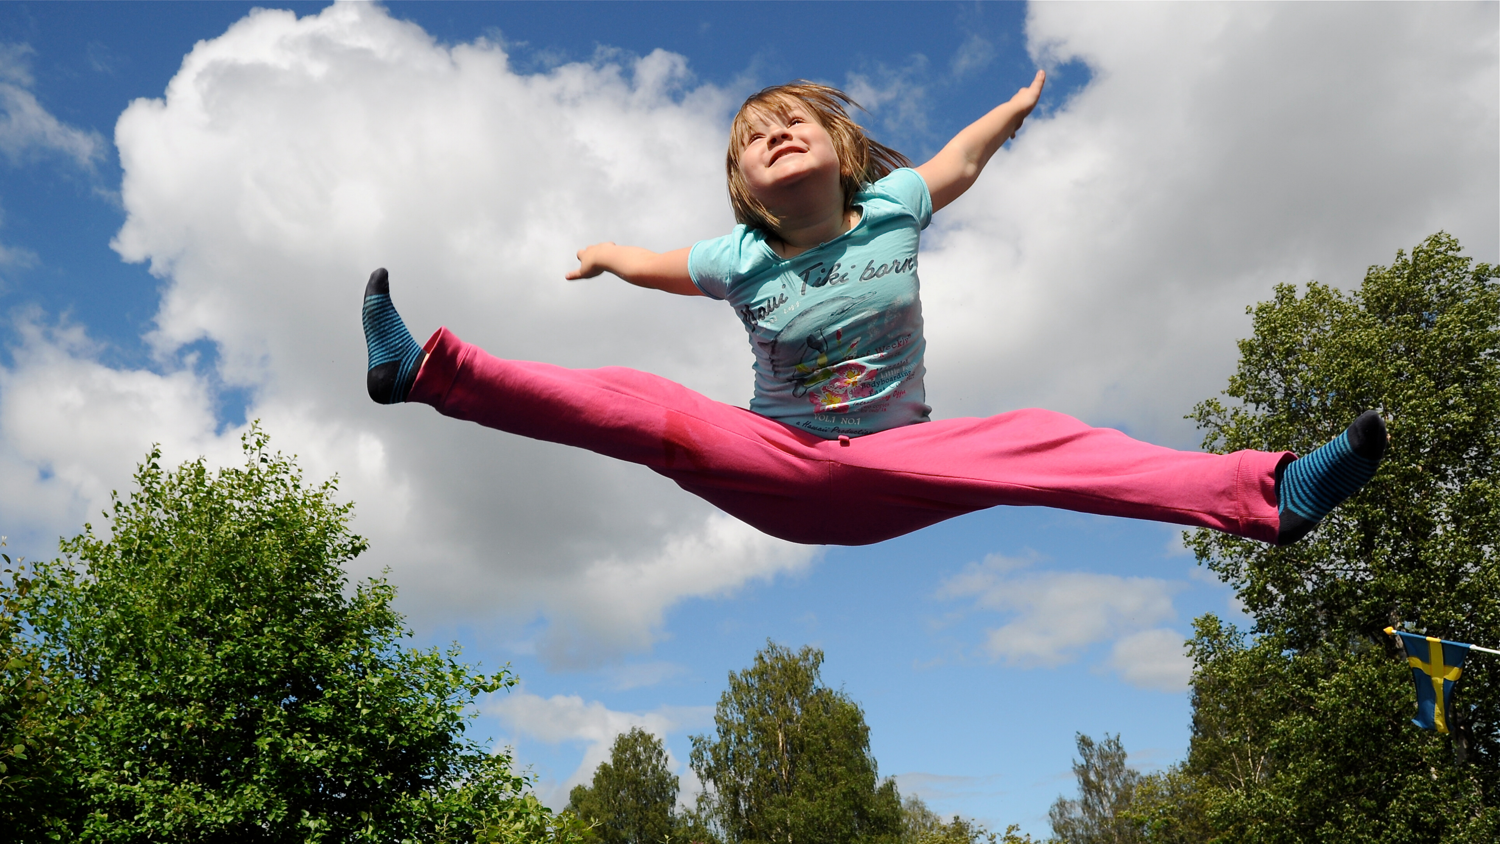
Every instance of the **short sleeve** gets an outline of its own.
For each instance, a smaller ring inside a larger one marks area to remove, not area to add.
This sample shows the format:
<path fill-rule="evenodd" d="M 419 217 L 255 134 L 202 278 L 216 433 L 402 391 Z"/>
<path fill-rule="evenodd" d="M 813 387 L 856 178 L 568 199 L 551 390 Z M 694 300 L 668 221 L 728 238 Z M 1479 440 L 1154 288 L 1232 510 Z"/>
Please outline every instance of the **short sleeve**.
<path fill-rule="evenodd" d="M 921 229 L 925 229 L 929 225 L 933 211 L 930 193 L 924 179 L 912 168 L 902 168 L 893 171 L 869 187 L 869 192 L 880 195 L 904 208 L 917 220 Z"/>
<path fill-rule="evenodd" d="M 690 250 L 688 264 L 689 274 L 692 281 L 706 296 L 720 300 L 727 298 L 730 284 L 741 262 L 743 237 L 737 226 L 736 232 L 718 238 L 697 242 Z"/>

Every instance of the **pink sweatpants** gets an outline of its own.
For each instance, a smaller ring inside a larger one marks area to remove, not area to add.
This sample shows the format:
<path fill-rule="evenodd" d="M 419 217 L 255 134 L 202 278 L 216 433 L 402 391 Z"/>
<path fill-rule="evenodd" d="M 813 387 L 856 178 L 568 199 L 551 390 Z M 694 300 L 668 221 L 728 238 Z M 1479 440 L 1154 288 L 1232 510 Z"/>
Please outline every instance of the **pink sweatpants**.
<path fill-rule="evenodd" d="M 767 534 L 804 544 L 864 545 L 892 538 L 962 514 L 999 505 L 1035 505 L 1210 528 L 1271 543 L 1279 528 L 1273 471 L 1292 454 L 1243 451 L 1225 455 L 1178 451 L 1137 441 L 1115 430 L 1090 427 L 1066 415 L 1038 409 L 1019 410 L 992 417 L 940 420 L 848 439 L 828 440 L 706 397 L 661 377 L 625 368 L 573 370 L 546 364 L 498 359 L 441 328 L 423 347 L 430 353 L 407 399 L 429 404 L 445 415 L 531 438 L 576 446 L 645 466 Z"/>

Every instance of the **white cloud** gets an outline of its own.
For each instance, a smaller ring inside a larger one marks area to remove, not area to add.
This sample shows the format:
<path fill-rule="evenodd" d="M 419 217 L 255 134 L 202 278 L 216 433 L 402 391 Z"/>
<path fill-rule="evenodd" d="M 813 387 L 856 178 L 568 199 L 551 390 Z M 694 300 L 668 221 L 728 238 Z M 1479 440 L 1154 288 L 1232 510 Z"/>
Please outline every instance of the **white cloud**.
<path fill-rule="evenodd" d="M 250 412 L 315 476 L 338 472 L 373 548 L 354 576 L 390 569 L 414 618 L 501 617 L 517 632 L 540 613 L 549 622 L 537 650 L 557 663 L 588 664 L 649 648 L 670 605 L 808 565 L 814 550 L 765 539 L 644 469 L 452 422 L 419 407 L 377 408 L 365 398 L 357 297 L 371 268 L 389 266 L 401 312 L 421 335 L 443 324 L 496 354 L 576 366 L 622 365 L 653 371 L 727 402 L 747 400 L 749 351 L 729 308 L 649 293 L 606 279 L 568 285 L 560 279 L 580 245 L 607 239 L 665 249 L 722 233 L 732 224 L 722 185 L 723 130 L 737 97 L 695 81 L 682 58 L 660 51 L 639 59 L 610 54 L 526 76 L 511 69 L 504 47 L 486 41 L 447 47 L 373 4 L 344 3 L 309 17 L 262 9 L 193 49 L 161 99 L 136 100 L 116 124 L 127 219 L 114 244 L 124 259 L 148 262 L 164 283 L 153 339 L 159 372 L 111 370 L 77 329 L 29 329 L 12 367 L 0 374 L 0 486 L 6 517 L 66 533 L 127 477 L 151 441 L 162 441 L 169 459 L 236 456 L 235 431 L 218 431 L 209 383 L 173 363 L 184 344 L 205 338 L 219 349 L 218 378 L 251 394 Z M 930 400 L 948 418 L 1043 405 L 1179 446 L 1195 444 L 1180 414 L 1221 387 L 1247 323 L 1242 310 L 1281 281 L 1357 282 L 1363 268 L 1443 227 L 1486 261 L 1497 257 L 1496 9 L 1495 5 L 1041 5 L 1030 10 L 1030 42 L 1042 61 L 1086 60 L 1095 80 L 1060 112 L 1033 120 L 970 194 L 938 216 L 923 261 Z M 1169 616 L 1171 585 L 1142 579 L 990 572 L 989 577 L 1033 583 L 1036 600 L 995 607 L 1040 620 L 1042 598 L 1079 623 L 1035 642 L 1018 626 L 991 640 L 991 653 L 1009 660 L 1065 659 L 1097 637 L 1087 606 L 1147 630 Z M 0 73 L 11 93 L 8 150 L 54 149 L 85 163 L 95 148 L 28 111 L 29 81 L 13 57 Z M 877 100 L 921 87 L 917 76 L 883 69 L 860 91 Z"/>
<path fill-rule="evenodd" d="M 1225 584 L 1217 574 L 1205 566 L 1194 563 L 1186 569 L 1187 577 L 1191 580 L 1201 583 L 1214 586 L 1221 586 Z M 1184 547 L 1180 553 L 1190 553 Z M 1169 547 L 1168 556 L 1174 555 Z"/>
<path fill-rule="evenodd" d="M 1500 225 L 1494 190 L 1500 178 L 1500 84 L 1497 80 L 1497 6 L 1493 4 L 1038 4 L 1029 6 L 1027 39 L 1044 66 L 1077 58 L 1090 66 L 1093 81 L 1058 113 L 1029 120 L 1020 137 L 997 156 L 975 188 L 938 217 L 922 261 L 929 399 L 944 416 L 985 415 L 1016 407 L 1043 406 L 1177 447 L 1195 447 L 1199 439 L 1181 417 L 1195 402 L 1221 391 L 1238 353 L 1232 340 L 1249 333 L 1245 305 L 1270 298 L 1272 284 L 1316 279 L 1346 287 L 1358 283 L 1366 268 L 1444 228 L 1481 260 L 1496 260 Z"/>
<path fill-rule="evenodd" d="M 950 59 L 950 73 L 956 78 L 962 79 L 990 65 L 996 56 L 996 51 L 993 45 L 977 33 L 971 32 Z"/>
<path fill-rule="evenodd" d="M 1015 800 L 1018 784 L 1013 777 L 1003 774 L 995 774 L 972 776 L 935 774 L 924 772 L 909 772 L 892 775 L 902 796 L 913 795 L 920 797 L 929 809 L 945 820 L 953 816 L 963 816 L 1002 830 L 1008 821 L 1013 822 L 1015 818 L 974 817 L 975 807 L 987 815 L 995 811 L 999 802 L 1008 798 Z"/>
<path fill-rule="evenodd" d="M 1190 556 L 1193 552 L 1186 544 L 1185 540 L 1186 536 L 1185 531 L 1173 529 L 1164 545 L 1164 553 L 1168 556 Z M 1209 573 L 1209 582 L 1218 582 L 1217 577 Z M 1199 570 L 1200 566 L 1193 565 L 1193 571 Z"/>
<path fill-rule="evenodd" d="M 1168 692 L 1181 692 L 1187 690 L 1193 667 L 1192 661 L 1185 653 L 1185 636 L 1176 631 L 1165 627 L 1137 632 L 1119 639 L 1114 645 L 1107 665 L 1131 685 Z"/>
<path fill-rule="evenodd" d="M 13 165 L 21 163 L 34 154 L 45 152 L 59 153 L 73 160 L 78 166 L 89 168 L 102 153 L 103 141 L 95 132 L 82 130 L 63 123 L 42 107 L 31 90 L 34 81 L 29 72 L 27 60 L 31 51 L 24 46 L 0 45 L 0 149 Z"/>
<path fill-rule="evenodd" d="M 0 44 L 0 150 L 12 166 L 22 166 L 44 152 L 58 153 L 84 168 L 91 168 L 102 151 L 103 141 L 95 132 L 81 130 L 64 124 L 43 108 L 31 91 L 34 81 L 29 70 L 30 48 L 25 45 Z M 0 269 L 33 267 L 39 262 L 38 255 L 31 249 L 0 243 Z M 0 276 L 0 295 L 7 291 L 4 277 Z"/>
<path fill-rule="evenodd" d="M 39 257 L 34 251 L 21 247 L 8 246 L 0 242 L 0 270 L 6 270 L 10 268 L 26 268 L 34 266 L 38 263 Z M 6 293 L 7 285 L 4 275 L 0 275 L 0 294 Z"/>
<path fill-rule="evenodd" d="M 1187 582 L 1080 572 L 1030 571 L 1035 559 L 993 555 L 941 583 L 938 598 L 971 600 L 975 608 L 1006 614 L 1007 623 L 986 631 L 983 650 L 992 660 L 1024 668 L 1052 668 L 1076 662 L 1086 648 L 1101 642 L 1113 642 L 1109 657 L 1097 665 L 1136 687 L 1172 692 L 1185 691 L 1193 666 L 1184 651 L 1185 638 L 1180 632 L 1154 625 L 1177 617 L 1172 597 L 1187 587 Z"/>
<path fill-rule="evenodd" d="M 1171 598 L 1184 584 L 1156 579 L 1076 572 L 1025 571 L 1026 562 L 993 555 L 941 584 L 938 597 L 972 599 L 976 607 L 1010 615 L 1010 621 L 987 632 L 983 650 L 993 659 L 1020 667 L 1054 667 L 1074 662 L 1083 649 L 1095 643 L 1121 637 L 1175 617 Z"/>
<path fill-rule="evenodd" d="M 611 666 L 602 672 L 612 689 L 620 691 L 657 685 L 671 679 L 679 677 L 690 672 L 687 667 L 677 663 L 656 661 L 641 663 L 633 663 Z"/>
<path fill-rule="evenodd" d="M 904 794 L 916 794 L 930 804 L 962 798 L 982 797 L 991 799 L 1004 795 L 1008 790 L 1001 785 L 1006 775 L 1000 774 L 973 776 L 934 774 L 925 772 L 909 772 L 891 776 L 897 781 L 899 790 Z"/>
<path fill-rule="evenodd" d="M 1242 625 L 1253 620 L 1247 611 L 1247 607 L 1244 601 L 1236 594 L 1231 594 L 1226 600 L 1226 608 L 1229 615 L 1225 620 L 1233 624 Z"/>
<path fill-rule="evenodd" d="M 863 124 L 871 120 L 872 133 L 877 137 L 924 137 L 928 130 L 927 92 L 923 80 L 927 75 L 927 59 L 916 53 L 899 66 L 876 63 L 863 71 L 848 73 L 843 87 L 850 96 L 863 107 L 870 110 L 868 114 L 857 115 Z"/>
<path fill-rule="evenodd" d="M 14 266 L 27 267 L 35 265 L 38 259 L 36 253 L 23 247 L 8 247 L 0 244 L 0 267 L 10 267 Z"/>
<path fill-rule="evenodd" d="M 616 737 L 637 726 L 663 739 L 669 734 L 711 726 L 714 710 L 712 706 L 690 707 L 664 706 L 650 712 L 635 713 L 610 710 L 598 701 L 586 702 L 577 695 L 557 695 L 547 698 L 521 691 L 494 696 L 485 710 L 499 716 L 515 733 L 547 744 L 578 743 L 587 745 L 582 760 L 569 777 L 559 783 L 541 782 L 538 788 L 539 796 L 550 806 L 559 807 L 566 804 L 568 792 L 576 785 L 590 781 L 599 764 L 608 760 L 611 747 Z M 679 803 L 687 806 L 702 788 L 693 772 L 668 749 L 668 767 L 680 777 Z"/>
<path fill-rule="evenodd" d="M 249 417 L 262 419 L 276 446 L 299 455 L 310 474 L 341 474 L 343 492 L 358 503 L 356 529 L 371 537 L 374 551 L 352 573 L 361 577 L 390 566 L 405 609 L 418 620 L 500 613 L 515 631 L 541 612 L 549 622 L 537 650 L 555 662 L 584 666 L 647 648 L 660 633 L 663 609 L 686 596 L 723 596 L 742 583 L 806 565 L 816 551 L 770 539 L 723 516 L 649 471 L 444 420 L 423 407 L 380 408 L 365 398 L 357 298 L 372 267 L 391 267 L 397 304 L 422 336 L 442 324 L 500 354 L 579 366 L 618 364 L 659 372 L 724 400 L 746 400 L 748 349 L 729 309 L 643 292 L 607 279 L 571 285 L 560 278 L 579 246 L 607 238 L 664 248 L 719 233 L 733 222 L 722 196 L 722 133 L 731 99 L 713 87 L 694 86 L 681 58 L 666 53 L 558 67 L 542 75 L 516 75 L 501 47 L 484 41 L 449 49 L 375 5 L 349 2 L 301 19 L 286 11 L 258 11 L 192 51 L 160 100 L 136 100 L 116 125 L 127 219 L 113 245 L 127 261 L 148 261 L 165 286 L 152 340 L 167 371 L 183 345 L 206 338 L 217 346 L 222 382 L 250 390 Z M 20 429 L 22 393 L 6 390 L 5 403 L 24 479 L 87 448 L 91 475 L 50 478 L 94 511 L 101 490 L 121 486 L 152 439 L 162 439 L 172 461 L 235 443 L 216 435 L 206 386 L 186 371 L 166 375 L 106 370 L 83 348 L 39 342 L 10 378 L 43 388 L 67 361 L 101 376 L 75 392 L 77 416 L 99 418 L 125 383 L 173 395 L 196 390 L 192 413 L 153 404 L 96 445 Z M 53 521 L 76 519 L 75 505 Z"/>
<path fill-rule="evenodd" d="M 722 596 L 751 577 L 766 578 L 783 571 L 799 569 L 811 559 L 810 551 L 769 537 L 728 516 L 712 512 L 697 528 L 664 536 L 661 545 L 648 557 L 625 558 L 613 557 L 600 560 L 581 573 L 568 592 L 552 605 L 553 613 L 564 617 L 571 614 L 570 605 L 577 602 L 588 608 L 588 615 L 578 614 L 566 632 L 558 632 L 544 645 L 543 654 L 563 663 L 587 662 L 587 651 L 613 636 L 613 645 L 623 651 L 645 650 L 662 623 L 664 610 L 684 596 Z"/>
<path fill-rule="evenodd" d="M 16 322 L 21 344 L 13 350 L 14 368 L 0 368 L 0 505 L 14 548 L 43 546 L 60 535 L 73 535 L 84 520 L 98 521 L 112 490 L 124 488 L 134 464 L 144 458 L 152 443 L 161 443 L 167 453 L 191 456 L 206 454 L 222 458 L 238 447 L 232 436 L 217 437 L 210 396 L 203 383 L 188 370 L 161 375 L 148 372 L 121 372 L 96 362 L 97 351 L 78 326 L 65 324 L 48 327 L 36 323 L 34 313 Z"/>

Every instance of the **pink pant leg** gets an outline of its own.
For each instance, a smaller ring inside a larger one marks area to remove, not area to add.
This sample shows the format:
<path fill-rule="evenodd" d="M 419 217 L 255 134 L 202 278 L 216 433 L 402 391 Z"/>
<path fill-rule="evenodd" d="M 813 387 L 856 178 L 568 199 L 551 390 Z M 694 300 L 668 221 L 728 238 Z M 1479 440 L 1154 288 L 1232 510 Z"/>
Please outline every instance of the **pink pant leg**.
<path fill-rule="evenodd" d="M 868 503 L 894 511 L 901 508 L 951 511 L 949 515 L 1000 505 L 1048 507 L 1209 528 L 1273 543 L 1279 526 L 1274 476 L 1278 465 L 1293 458 L 1290 452 L 1241 451 L 1226 455 L 1180 451 L 1135 440 L 1114 429 L 1093 428 L 1067 415 L 1040 409 L 1024 409 L 985 418 L 959 418 L 908 426 L 853 440 L 835 470 L 835 487 L 861 489 Z"/>
<path fill-rule="evenodd" d="M 446 415 L 532 438 L 567 444 L 646 466 L 769 535 L 807 544 L 869 544 L 898 536 L 957 515 L 1002 504 L 1038 505 L 1213 528 L 1270 542 L 1277 528 L 1273 470 L 1284 455 L 1253 452 L 1219 455 L 1175 451 L 1135 441 L 1116 431 L 1092 428 L 1061 414 L 1033 409 L 985 419 L 956 419 L 910 426 L 854 439 L 841 444 L 712 400 L 663 378 L 628 369 L 571 370 L 546 364 L 500 360 L 440 329 L 424 347 L 429 353 L 408 399 L 430 404 Z"/>
<path fill-rule="evenodd" d="M 547 364 L 499 359 L 440 328 L 423 348 L 431 354 L 420 370 L 407 400 L 429 404 L 445 415 L 536 439 L 580 447 L 650 468 L 769 535 L 807 544 L 837 543 L 804 522 L 809 499 L 819 497 L 828 488 L 831 462 L 824 455 L 838 444 L 735 407 L 714 401 L 664 378 L 625 368 L 574 370 Z"/>

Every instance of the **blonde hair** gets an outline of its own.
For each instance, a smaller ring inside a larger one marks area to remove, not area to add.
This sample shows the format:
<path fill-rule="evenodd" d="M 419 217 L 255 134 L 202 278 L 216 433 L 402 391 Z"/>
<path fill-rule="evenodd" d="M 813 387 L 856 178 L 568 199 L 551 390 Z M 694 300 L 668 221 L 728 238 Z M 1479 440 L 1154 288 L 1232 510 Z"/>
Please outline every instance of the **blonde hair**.
<path fill-rule="evenodd" d="M 740 168 L 741 155 L 753 130 L 749 116 L 752 111 L 761 111 L 785 119 L 793 106 L 804 105 L 830 136 L 840 164 L 840 181 L 846 211 L 852 208 L 854 197 L 864 185 L 876 181 L 898 168 L 911 166 L 910 160 L 899 152 L 873 140 L 848 115 L 845 105 L 862 108 L 846 94 L 838 89 L 798 79 L 790 83 L 766 88 L 748 98 L 740 108 L 732 123 L 726 163 L 730 199 L 737 223 L 774 233 L 780 220 L 752 196 Z"/>

